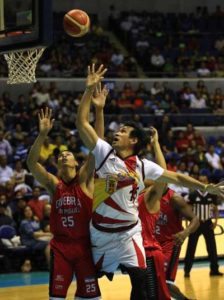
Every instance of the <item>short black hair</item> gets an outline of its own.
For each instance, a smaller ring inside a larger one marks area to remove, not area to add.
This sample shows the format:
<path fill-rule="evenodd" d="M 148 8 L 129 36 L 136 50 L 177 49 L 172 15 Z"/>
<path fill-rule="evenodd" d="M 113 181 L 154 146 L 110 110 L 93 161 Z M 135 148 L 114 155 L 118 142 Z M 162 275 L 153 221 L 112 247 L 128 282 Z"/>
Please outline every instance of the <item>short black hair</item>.
<path fill-rule="evenodd" d="M 137 155 L 146 147 L 147 141 L 147 136 L 143 128 L 136 123 L 134 122 L 129 121 L 124 123 L 123 126 L 125 126 L 133 128 L 129 135 L 132 138 L 137 138 L 138 140 L 134 147 L 134 154 Z"/>

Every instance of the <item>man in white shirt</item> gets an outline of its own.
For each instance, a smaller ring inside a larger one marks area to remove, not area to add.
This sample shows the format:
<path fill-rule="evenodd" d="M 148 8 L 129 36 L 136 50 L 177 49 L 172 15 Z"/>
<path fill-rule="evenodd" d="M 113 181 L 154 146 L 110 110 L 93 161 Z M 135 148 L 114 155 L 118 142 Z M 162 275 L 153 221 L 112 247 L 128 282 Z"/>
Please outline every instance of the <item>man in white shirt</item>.
<path fill-rule="evenodd" d="M 207 68 L 205 63 L 203 62 L 202 62 L 200 67 L 197 69 L 197 73 L 198 77 L 209 77 L 211 75 L 211 71 Z"/>
<path fill-rule="evenodd" d="M 221 162 L 220 156 L 219 155 L 215 153 L 214 146 L 212 145 L 210 145 L 208 149 L 208 152 L 206 152 L 205 156 L 209 164 L 213 169 L 218 170 L 222 170 L 223 168 Z"/>
<path fill-rule="evenodd" d="M 203 97 L 201 93 L 197 93 L 196 96 L 192 97 L 191 96 L 191 100 L 190 107 L 192 108 L 199 109 L 203 109 L 207 107 L 206 105 L 206 101 Z"/>
<path fill-rule="evenodd" d="M 13 152 L 12 147 L 8 140 L 4 138 L 4 133 L 1 129 L 0 131 L 0 155 L 4 155 L 4 156 L 8 157 L 13 154 L 11 153 Z"/>
<path fill-rule="evenodd" d="M 144 178 L 167 183 L 171 183 L 183 185 L 193 189 L 199 189 L 224 196 L 224 185 L 203 184 L 196 180 L 188 176 L 165 170 L 156 164 L 145 159 L 140 160 L 137 155 L 145 146 L 145 132 L 133 123 L 126 123 L 116 132 L 111 146 L 107 143 L 98 137 L 95 131 L 89 122 L 89 114 L 91 101 L 97 84 L 102 80 L 106 71 L 102 64 L 96 72 L 94 63 L 92 67 L 88 66 L 88 74 L 86 84 L 86 89 L 83 95 L 78 111 L 76 123 L 80 136 L 84 143 L 89 149 L 95 157 L 96 178 L 95 182 L 94 203 L 94 209 L 91 226 L 90 225 L 93 256 L 98 271 L 108 274 L 114 273 L 119 265 L 125 269 L 130 277 L 132 285 L 131 300 L 147 300 L 145 288 L 145 275 L 146 265 L 141 233 L 141 225 L 138 219 L 138 194 L 144 187 Z"/>
<path fill-rule="evenodd" d="M 7 165 L 7 157 L 3 155 L 1 155 L 0 158 L 0 185 L 4 185 L 13 178 L 13 172 L 12 168 Z"/>
<path fill-rule="evenodd" d="M 160 69 L 164 66 L 165 62 L 164 56 L 162 55 L 158 49 L 157 48 L 151 56 L 151 60 L 150 58 L 152 66 L 156 69 Z"/>

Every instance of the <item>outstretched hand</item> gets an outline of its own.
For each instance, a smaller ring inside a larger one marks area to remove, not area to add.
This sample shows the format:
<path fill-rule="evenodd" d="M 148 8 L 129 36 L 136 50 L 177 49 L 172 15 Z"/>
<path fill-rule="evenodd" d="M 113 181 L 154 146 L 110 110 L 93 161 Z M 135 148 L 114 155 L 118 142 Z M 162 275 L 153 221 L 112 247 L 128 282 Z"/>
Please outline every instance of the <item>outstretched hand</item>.
<path fill-rule="evenodd" d="M 101 64 L 99 68 L 95 71 L 95 65 L 93 62 L 92 66 L 88 66 L 88 74 L 86 82 L 86 87 L 89 88 L 95 88 L 97 84 L 99 84 L 104 77 L 105 72 L 106 74 L 107 69 L 103 67 L 105 66 Z"/>
<path fill-rule="evenodd" d="M 92 102 L 93 104 L 96 108 L 100 108 L 103 109 L 105 105 L 106 99 L 109 92 L 108 88 L 104 85 L 103 90 L 102 87 L 101 82 L 96 86 L 94 94 L 92 98 Z"/>
<path fill-rule="evenodd" d="M 221 200 L 224 201 L 224 181 L 221 182 L 215 185 L 213 184 L 208 184 L 206 187 L 206 191 L 209 193 L 214 194 L 220 197 Z"/>
<path fill-rule="evenodd" d="M 151 135 L 151 144 L 153 144 L 157 143 L 159 139 L 157 129 L 153 127 L 148 128 L 150 129 Z"/>
<path fill-rule="evenodd" d="M 47 135 L 52 128 L 53 127 L 54 119 L 52 119 L 52 110 L 47 107 L 46 106 L 45 110 L 43 109 L 42 108 L 38 114 L 39 122 L 39 130 L 40 134 Z"/>

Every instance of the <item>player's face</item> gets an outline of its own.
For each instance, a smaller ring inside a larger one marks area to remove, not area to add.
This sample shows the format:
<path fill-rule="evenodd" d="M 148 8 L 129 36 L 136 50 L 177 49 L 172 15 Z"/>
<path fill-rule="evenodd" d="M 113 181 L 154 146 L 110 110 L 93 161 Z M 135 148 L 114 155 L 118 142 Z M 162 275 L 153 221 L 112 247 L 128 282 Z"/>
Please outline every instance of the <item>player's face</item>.
<path fill-rule="evenodd" d="M 78 164 L 73 154 L 74 153 L 72 153 L 68 151 L 64 151 L 59 155 L 58 160 L 58 166 L 59 168 L 66 167 L 70 167 L 74 168 L 77 167 Z"/>
<path fill-rule="evenodd" d="M 115 149 L 119 151 L 131 148 L 133 147 L 133 143 L 135 139 L 130 137 L 130 134 L 133 129 L 132 127 L 126 126 L 122 126 L 114 135 L 114 136 L 113 140 L 112 145 Z"/>

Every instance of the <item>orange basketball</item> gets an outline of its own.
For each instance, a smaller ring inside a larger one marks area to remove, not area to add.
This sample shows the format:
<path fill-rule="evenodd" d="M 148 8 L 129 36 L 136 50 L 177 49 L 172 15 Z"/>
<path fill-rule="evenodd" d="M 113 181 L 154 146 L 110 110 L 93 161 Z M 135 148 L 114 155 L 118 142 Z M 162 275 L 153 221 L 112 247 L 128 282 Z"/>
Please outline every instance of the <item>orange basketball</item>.
<path fill-rule="evenodd" d="M 89 31 L 90 25 L 90 19 L 87 13 L 81 10 L 77 9 L 73 9 L 65 14 L 64 16 L 63 23 L 64 29 L 67 34 L 73 37 L 80 37 L 84 35 Z"/>

